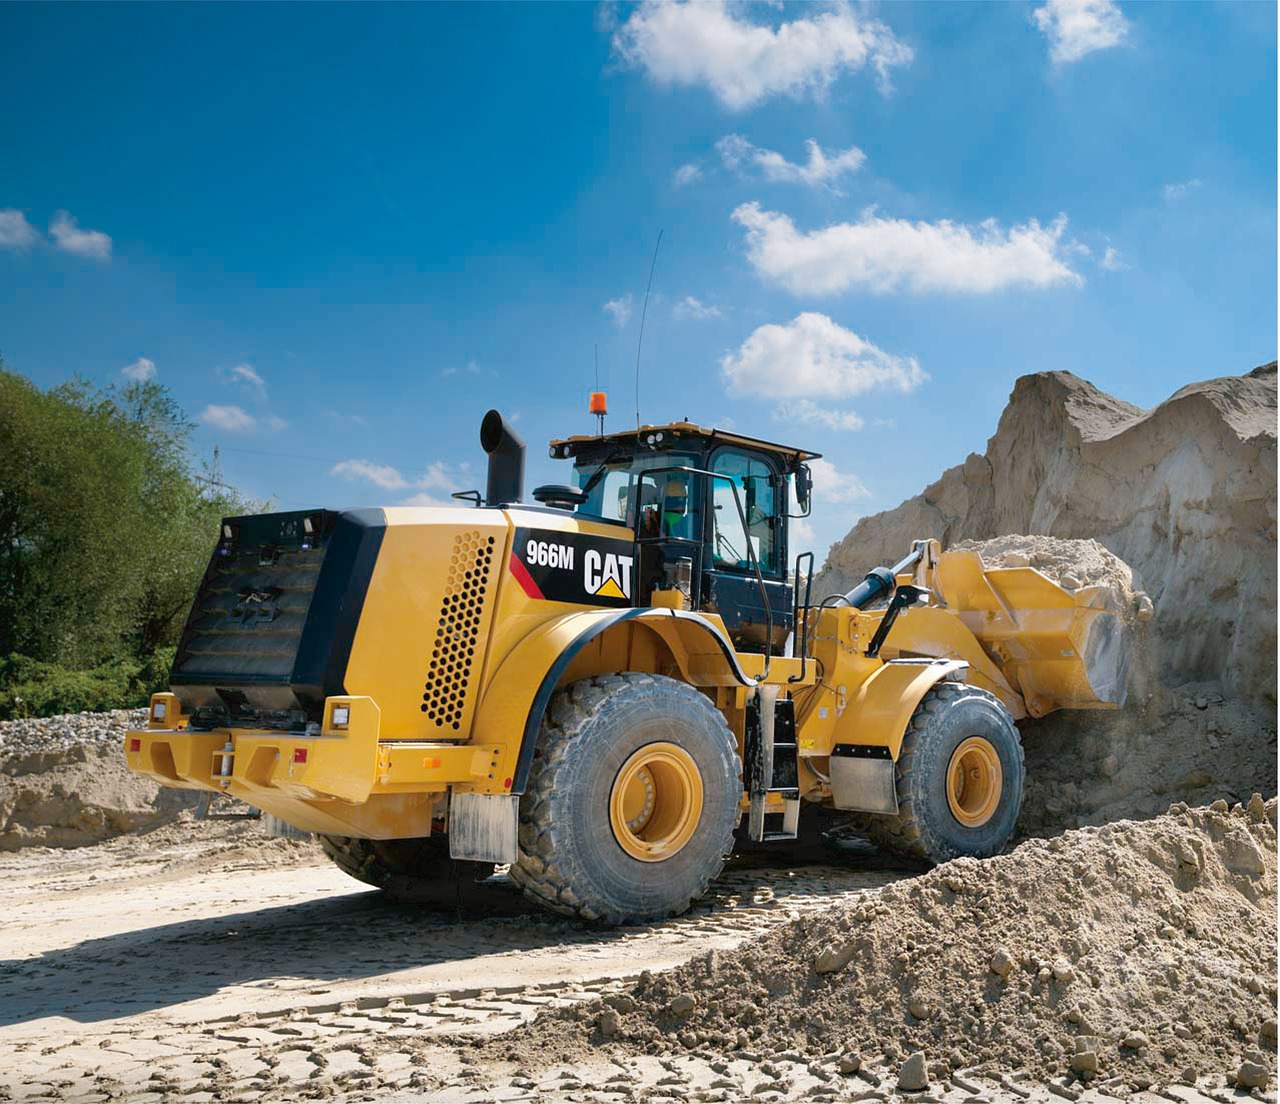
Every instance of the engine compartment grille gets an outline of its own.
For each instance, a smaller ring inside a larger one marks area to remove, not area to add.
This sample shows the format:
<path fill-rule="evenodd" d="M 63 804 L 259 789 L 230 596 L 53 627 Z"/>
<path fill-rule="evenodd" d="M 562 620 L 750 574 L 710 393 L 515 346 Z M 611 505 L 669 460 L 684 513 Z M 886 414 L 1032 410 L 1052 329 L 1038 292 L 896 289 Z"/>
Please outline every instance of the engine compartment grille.
<path fill-rule="evenodd" d="M 491 596 L 493 563 L 496 556 L 495 539 L 474 531 L 459 533 L 454 542 L 444 589 L 433 650 L 429 661 L 421 710 L 438 729 L 461 730 L 466 706 L 473 690 L 472 677 L 486 602 Z"/>

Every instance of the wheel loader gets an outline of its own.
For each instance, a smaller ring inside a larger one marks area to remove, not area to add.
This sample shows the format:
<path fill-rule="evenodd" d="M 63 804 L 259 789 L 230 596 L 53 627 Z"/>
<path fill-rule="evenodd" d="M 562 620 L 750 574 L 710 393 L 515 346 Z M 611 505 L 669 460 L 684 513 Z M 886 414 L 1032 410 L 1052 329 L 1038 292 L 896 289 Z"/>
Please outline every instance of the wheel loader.
<path fill-rule="evenodd" d="M 1024 762 L 1016 721 L 1062 708 L 1117 708 L 1124 700 L 1129 647 L 1124 599 L 1105 586 L 1066 590 L 1030 567 L 988 569 L 978 554 L 919 539 L 893 567 L 875 567 L 848 594 L 812 595 L 813 554 L 793 556 L 788 521 L 810 511 L 813 452 L 683 422 L 552 440 L 549 455 L 572 466 L 571 482 L 537 487 L 524 502 L 525 445 L 498 411 L 487 413 L 479 437 L 489 459 L 485 492 L 463 492 L 457 506 L 298 511 L 226 518 L 176 651 L 168 691 L 152 697 L 147 727 L 125 734 L 128 767 L 164 785 L 232 795 L 312 834 L 345 872 L 401 898 L 450 903 L 503 865 L 529 898 L 555 912 L 613 924 L 678 914 L 705 892 L 738 841 L 756 847 L 797 839 L 803 812 L 824 808 L 856 814 L 878 843 L 926 862 L 997 854 L 1012 838 L 1024 793 Z"/>

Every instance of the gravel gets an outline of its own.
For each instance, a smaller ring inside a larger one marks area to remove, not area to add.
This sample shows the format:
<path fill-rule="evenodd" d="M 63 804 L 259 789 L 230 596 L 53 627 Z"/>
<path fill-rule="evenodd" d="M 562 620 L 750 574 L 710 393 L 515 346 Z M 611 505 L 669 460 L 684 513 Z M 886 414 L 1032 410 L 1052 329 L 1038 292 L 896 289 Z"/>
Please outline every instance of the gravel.
<path fill-rule="evenodd" d="M 10 773 L 10 762 L 37 754 L 62 752 L 78 746 L 100 746 L 120 743 L 127 729 L 141 727 L 146 724 L 148 713 L 145 708 L 94 713 L 86 712 L 0 722 L 0 773 Z"/>

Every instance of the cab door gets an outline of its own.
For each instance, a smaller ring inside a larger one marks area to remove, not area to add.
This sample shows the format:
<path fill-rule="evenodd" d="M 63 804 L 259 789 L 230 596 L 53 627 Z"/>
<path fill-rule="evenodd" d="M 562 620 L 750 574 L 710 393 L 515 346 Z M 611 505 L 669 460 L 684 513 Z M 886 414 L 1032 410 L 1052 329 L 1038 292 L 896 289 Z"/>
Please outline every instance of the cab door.
<path fill-rule="evenodd" d="M 787 581 L 786 512 L 786 475 L 771 455 L 735 446 L 723 446 L 710 454 L 709 469 L 716 477 L 707 479 L 702 607 L 720 615 L 738 647 L 762 651 L 767 639 L 774 650 L 782 646 L 792 626 L 792 590 Z"/>

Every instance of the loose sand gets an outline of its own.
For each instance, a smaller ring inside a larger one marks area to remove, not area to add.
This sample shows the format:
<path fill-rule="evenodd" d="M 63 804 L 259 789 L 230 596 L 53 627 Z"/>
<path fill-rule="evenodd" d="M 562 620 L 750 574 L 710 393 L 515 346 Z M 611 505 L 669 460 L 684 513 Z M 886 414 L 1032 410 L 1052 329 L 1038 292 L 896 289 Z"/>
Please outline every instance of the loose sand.
<path fill-rule="evenodd" d="M 961 859 L 886 889 L 874 899 L 798 921 L 731 952 L 706 954 L 679 969 L 644 979 L 632 991 L 550 1016 L 493 1047 L 538 1063 L 579 1060 L 595 1046 L 626 1052 L 753 1052 L 767 1058 L 797 1052 L 819 1058 L 885 1056 L 892 1062 L 922 1051 L 929 1077 L 943 1082 L 955 1070 L 1028 1070 L 1034 1077 L 1120 1075 L 1131 1087 L 1190 1080 L 1208 1072 L 1234 1069 L 1260 1049 L 1274 1050 L 1276 982 L 1276 803 L 1253 796 L 1245 806 L 1191 809 L 1177 804 L 1164 816 L 1145 822 L 1122 822 L 1025 843 L 1009 854 L 983 862 Z"/>

